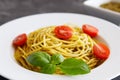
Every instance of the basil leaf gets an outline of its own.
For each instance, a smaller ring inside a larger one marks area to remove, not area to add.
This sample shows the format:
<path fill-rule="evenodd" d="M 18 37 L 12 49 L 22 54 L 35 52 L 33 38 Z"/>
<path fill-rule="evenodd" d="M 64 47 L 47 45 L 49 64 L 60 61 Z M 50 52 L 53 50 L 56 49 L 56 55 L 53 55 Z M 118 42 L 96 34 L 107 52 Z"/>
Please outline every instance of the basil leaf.
<path fill-rule="evenodd" d="M 42 66 L 41 73 L 52 74 L 54 73 L 56 69 L 56 65 L 51 64 L 47 64 L 46 66 L 45 64 L 43 68 Z"/>
<path fill-rule="evenodd" d="M 64 61 L 64 57 L 60 54 L 54 54 L 51 58 L 51 63 L 54 64 L 59 64 Z"/>
<path fill-rule="evenodd" d="M 27 57 L 27 61 L 31 64 L 35 66 L 40 66 L 41 67 L 49 63 L 50 63 L 51 57 L 48 53 L 44 52 L 35 52 L 31 54 Z"/>
<path fill-rule="evenodd" d="M 60 65 L 61 70 L 65 73 L 69 75 L 76 75 L 81 74 L 85 74 L 90 72 L 90 68 L 88 66 L 83 60 L 79 60 L 74 58 L 67 58 L 69 59 L 65 59 Z"/>

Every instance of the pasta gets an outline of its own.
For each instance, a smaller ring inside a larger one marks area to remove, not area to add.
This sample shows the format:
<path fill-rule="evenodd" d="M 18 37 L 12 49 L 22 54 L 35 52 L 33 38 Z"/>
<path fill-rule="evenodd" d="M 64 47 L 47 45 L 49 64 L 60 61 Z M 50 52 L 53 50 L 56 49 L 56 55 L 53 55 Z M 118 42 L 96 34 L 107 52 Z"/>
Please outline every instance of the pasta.
<path fill-rule="evenodd" d="M 102 4 L 101 3 L 100 7 L 114 11 L 120 13 L 120 2 L 110 2 Z"/>
<path fill-rule="evenodd" d="M 92 52 L 92 48 L 95 43 L 94 39 L 93 39 L 88 35 L 82 31 L 80 27 L 71 25 L 71 29 L 73 30 L 73 34 L 71 38 L 67 40 L 63 40 L 56 37 L 54 33 L 55 26 L 44 27 L 34 31 L 28 34 L 27 38 L 27 42 L 22 46 L 18 46 L 15 48 L 15 52 L 14 56 L 18 63 L 25 68 L 30 70 L 37 71 L 37 73 L 40 69 L 40 67 L 36 67 L 30 64 L 26 61 L 26 57 L 32 53 L 38 51 L 43 51 L 47 52 L 51 55 L 56 54 L 54 53 L 59 53 L 63 55 L 65 58 L 69 58 L 73 57 L 71 58 L 81 59 L 87 63 L 91 69 L 93 69 L 99 65 L 104 61 L 102 60 L 101 60 L 95 57 Z M 58 68 L 56 71 L 56 74 L 62 74 L 62 73 Z"/>

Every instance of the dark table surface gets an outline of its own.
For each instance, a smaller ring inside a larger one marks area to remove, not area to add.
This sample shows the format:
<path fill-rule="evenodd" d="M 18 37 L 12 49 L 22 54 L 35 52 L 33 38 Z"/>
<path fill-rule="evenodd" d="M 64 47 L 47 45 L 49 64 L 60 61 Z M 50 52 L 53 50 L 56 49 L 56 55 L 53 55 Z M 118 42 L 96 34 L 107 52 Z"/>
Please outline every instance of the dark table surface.
<path fill-rule="evenodd" d="M 89 14 L 86 10 L 87 6 L 86 8 L 83 4 L 83 1 L 86 1 L 84 0 L 0 0 L 0 25 L 1 25 L 11 20 L 25 16 L 29 15 L 42 13 L 57 12 L 63 12 L 74 13 L 78 13 L 83 14 L 90 15 L 105 19 L 114 23 L 117 25 L 120 23 L 116 19 L 116 21 L 111 17 L 103 16 L 105 17 L 100 16 L 100 14 L 95 15 L 93 11 L 93 14 Z M 0 76 L 0 80 L 9 80 L 4 78 L 5 77 Z M 120 76 L 117 77 L 113 79 L 110 80 L 120 80 Z"/>

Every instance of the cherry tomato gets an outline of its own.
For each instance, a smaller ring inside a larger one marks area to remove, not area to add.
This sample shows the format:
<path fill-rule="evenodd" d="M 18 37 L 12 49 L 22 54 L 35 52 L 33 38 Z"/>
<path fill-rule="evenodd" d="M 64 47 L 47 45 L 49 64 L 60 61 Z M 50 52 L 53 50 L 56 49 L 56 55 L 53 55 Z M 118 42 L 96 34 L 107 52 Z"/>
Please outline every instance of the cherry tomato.
<path fill-rule="evenodd" d="M 98 35 L 98 29 L 95 27 L 91 25 L 86 24 L 85 23 L 82 27 L 83 32 L 91 36 L 92 37 L 94 37 Z"/>
<path fill-rule="evenodd" d="M 103 59 L 107 59 L 109 57 L 110 51 L 109 49 L 106 45 L 102 43 L 97 43 L 99 44 L 95 44 L 93 47 L 93 54 L 98 58 Z"/>
<path fill-rule="evenodd" d="M 73 33 L 72 29 L 68 26 L 63 25 L 61 26 L 57 26 L 54 30 L 55 35 L 59 38 L 65 40 L 66 40 L 72 37 L 72 33 Z"/>
<path fill-rule="evenodd" d="M 25 33 L 18 35 L 13 41 L 13 45 L 16 46 L 20 46 L 24 44 L 27 40 L 27 35 Z"/>

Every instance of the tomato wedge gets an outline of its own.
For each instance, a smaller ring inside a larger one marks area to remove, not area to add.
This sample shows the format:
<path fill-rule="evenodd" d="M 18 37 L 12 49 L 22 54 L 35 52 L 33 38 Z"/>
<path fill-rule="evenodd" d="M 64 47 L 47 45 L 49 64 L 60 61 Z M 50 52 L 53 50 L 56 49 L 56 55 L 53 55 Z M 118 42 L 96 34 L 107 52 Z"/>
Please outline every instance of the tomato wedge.
<path fill-rule="evenodd" d="M 13 45 L 16 46 L 22 46 L 27 40 L 27 35 L 24 33 L 19 35 L 13 40 Z"/>
<path fill-rule="evenodd" d="M 102 43 L 97 43 L 99 44 L 95 44 L 93 47 L 93 54 L 98 58 L 103 59 L 107 59 L 109 57 L 110 51 L 109 49 L 106 45 Z"/>
<path fill-rule="evenodd" d="M 98 35 L 98 29 L 97 28 L 93 26 L 88 24 L 84 24 L 82 27 L 83 32 L 91 36 L 92 37 L 94 37 Z"/>
<path fill-rule="evenodd" d="M 56 26 L 54 30 L 55 35 L 59 38 L 65 40 L 66 40 L 72 37 L 73 30 L 72 32 L 72 29 L 68 26 L 62 25 L 60 26 Z"/>

